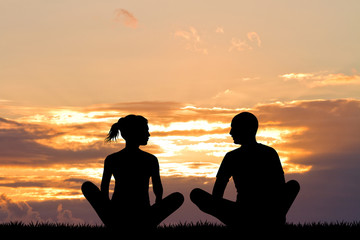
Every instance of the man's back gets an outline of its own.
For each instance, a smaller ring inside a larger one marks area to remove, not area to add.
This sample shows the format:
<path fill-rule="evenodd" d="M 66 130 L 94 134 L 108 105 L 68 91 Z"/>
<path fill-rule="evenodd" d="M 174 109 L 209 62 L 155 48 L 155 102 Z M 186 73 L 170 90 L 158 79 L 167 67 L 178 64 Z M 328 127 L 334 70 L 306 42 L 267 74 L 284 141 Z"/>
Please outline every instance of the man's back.
<path fill-rule="evenodd" d="M 233 139 L 235 144 L 239 144 L 242 146 L 226 154 L 219 169 L 212 193 L 210 194 L 203 190 L 198 188 L 194 189 L 190 195 L 191 200 L 203 211 L 211 215 L 216 217 L 225 224 L 231 226 L 254 226 L 262 223 L 266 225 L 277 225 L 285 223 L 285 216 L 300 189 L 299 184 L 295 181 L 291 181 L 285 184 L 284 174 L 278 154 L 273 148 L 257 143 L 256 139 L 256 135 L 258 128 L 258 120 L 254 115 L 248 112 L 242 112 L 234 117 L 231 123 L 231 127 L 230 134 Z M 233 178 L 237 192 L 237 202 L 222 198 L 228 182 L 231 177 Z"/>
<path fill-rule="evenodd" d="M 226 154 L 217 174 L 217 178 L 222 178 L 226 179 L 233 178 L 237 192 L 237 202 L 247 205 L 252 205 L 260 203 L 258 202 L 271 201 L 275 201 L 276 196 L 278 191 L 285 185 L 284 174 L 280 160 L 277 153 L 273 148 L 260 144 L 249 145 L 243 146 Z"/>

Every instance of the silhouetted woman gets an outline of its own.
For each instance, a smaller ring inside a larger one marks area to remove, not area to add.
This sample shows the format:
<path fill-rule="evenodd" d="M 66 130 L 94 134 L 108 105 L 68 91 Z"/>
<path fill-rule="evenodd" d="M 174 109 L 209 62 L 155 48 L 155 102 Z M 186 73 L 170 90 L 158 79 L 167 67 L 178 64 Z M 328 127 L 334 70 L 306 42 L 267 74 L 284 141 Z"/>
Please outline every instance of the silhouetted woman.
<path fill-rule="evenodd" d="M 147 119 L 141 116 L 133 115 L 129 115 L 119 119 L 117 123 L 113 124 L 105 141 L 117 140 L 120 131 L 122 137 L 126 142 L 126 147 L 119 151 L 106 157 L 104 164 L 104 169 L 100 191 L 92 182 L 85 182 L 82 186 L 82 191 L 84 195 L 93 207 L 102 221 L 106 226 L 126 229 L 133 228 L 149 228 L 156 227 L 157 225 L 181 206 L 184 200 L 182 193 L 174 193 L 163 199 L 163 189 L 160 177 L 158 159 L 153 155 L 139 149 L 139 146 L 146 145 L 150 136 Z M 154 204 L 150 206 L 149 193 L 149 181 L 151 177 L 153 189 L 156 199 Z M 115 179 L 115 186 L 113 195 L 111 201 L 109 198 L 109 186 L 112 174 Z"/>

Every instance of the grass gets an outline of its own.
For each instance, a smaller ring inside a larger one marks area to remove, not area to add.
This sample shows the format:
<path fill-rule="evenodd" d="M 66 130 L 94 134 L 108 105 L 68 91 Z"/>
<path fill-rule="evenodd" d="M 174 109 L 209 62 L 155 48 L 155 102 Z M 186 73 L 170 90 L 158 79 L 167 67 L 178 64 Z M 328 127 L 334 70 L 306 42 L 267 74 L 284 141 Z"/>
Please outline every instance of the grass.
<path fill-rule="evenodd" d="M 116 234 L 120 240 L 122 235 L 130 236 L 149 236 L 148 239 L 153 239 L 150 237 L 177 239 L 181 238 L 192 239 L 220 239 L 234 239 L 236 235 L 240 239 L 249 239 L 249 235 L 253 237 L 251 239 L 261 236 L 266 236 L 266 240 L 274 234 L 277 238 L 286 239 L 298 239 L 306 237 L 323 239 L 331 237 L 334 238 L 341 237 L 341 239 L 360 237 L 360 222 L 313 223 L 299 224 L 287 224 L 276 231 L 271 231 L 274 229 L 264 228 L 259 226 L 249 229 L 230 229 L 224 226 L 206 222 L 190 223 L 183 223 L 161 226 L 150 232 L 146 232 L 142 230 L 138 229 L 126 231 L 120 230 L 110 230 L 102 226 L 97 226 L 84 224 L 78 225 L 51 223 L 32 223 L 26 224 L 19 222 L 0 223 L 0 233 L 7 236 L 33 236 L 58 237 L 65 236 L 71 239 L 77 237 L 88 237 L 95 240 L 98 237 L 102 239 L 107 236 L 113 238 Z M 129 239 L 127 236 L 125 239 Z"/>

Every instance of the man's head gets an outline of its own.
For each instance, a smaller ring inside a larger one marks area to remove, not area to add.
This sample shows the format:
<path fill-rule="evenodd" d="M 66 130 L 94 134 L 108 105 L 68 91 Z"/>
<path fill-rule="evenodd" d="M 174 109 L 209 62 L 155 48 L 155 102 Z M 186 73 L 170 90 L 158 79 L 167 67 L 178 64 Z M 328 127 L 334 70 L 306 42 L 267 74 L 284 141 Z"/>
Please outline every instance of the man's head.
<path fill-rule="evenodd" d="M 251 113 L 247 112 L 242 112 L 234 117 L 231 123 L 231 129 L 230 134 L 233 138 L 235 144 L 244 144 L 255 141 L 255 137 L 258 127 L 258 121 L 256 117 Z"/>

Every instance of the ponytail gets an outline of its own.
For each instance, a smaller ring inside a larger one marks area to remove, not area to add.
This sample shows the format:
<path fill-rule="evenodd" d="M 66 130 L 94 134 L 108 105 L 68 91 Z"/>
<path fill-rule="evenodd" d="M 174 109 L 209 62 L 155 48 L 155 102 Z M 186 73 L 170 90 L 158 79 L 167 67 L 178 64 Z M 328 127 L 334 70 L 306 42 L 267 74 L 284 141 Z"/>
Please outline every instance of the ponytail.
<path fill-rule="evenodd" d="M 129 115 L 127 116 L 119 119 L 118 122 L 114 123 L 111 128 L 106 138 L 105 137 L 105 142 L 116 141 L 119 136 L 120 132 L 121 132 L 121 136 L 126 140 L 135 130 L 139 128 L 139 126 L 141 127 L 145 124 L 146 126 L 148 122 L 147 119 L 142 116 L 138 115 Z"/>
<path fill-rule="evenodd" d="M 106 142 L 116 141 L 118 137 L 120 128 L 119 127 L 119 122 L 117 122 L 113 124 L 106 138 L 105 139 Z"/>

